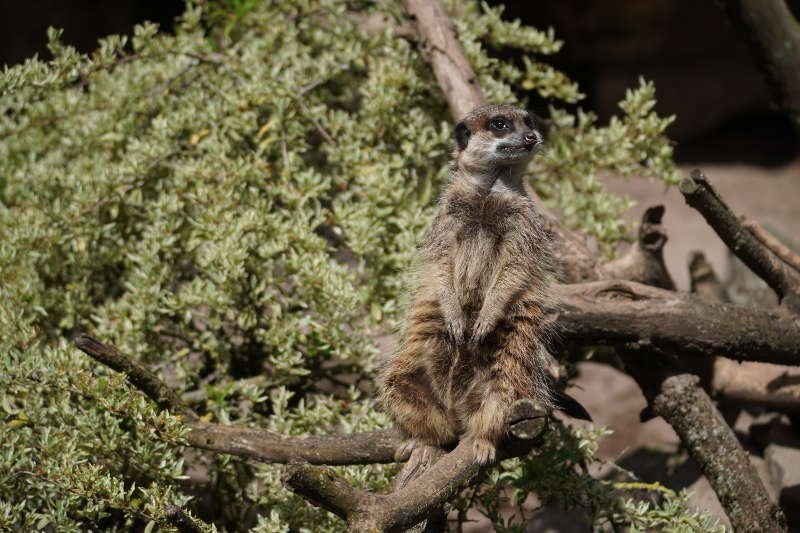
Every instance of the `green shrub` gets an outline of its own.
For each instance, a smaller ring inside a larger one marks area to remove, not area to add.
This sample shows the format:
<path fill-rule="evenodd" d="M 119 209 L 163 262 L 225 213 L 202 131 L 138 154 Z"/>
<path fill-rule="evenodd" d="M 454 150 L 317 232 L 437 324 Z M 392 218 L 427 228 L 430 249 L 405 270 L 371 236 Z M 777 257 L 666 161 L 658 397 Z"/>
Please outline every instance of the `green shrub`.
<path fill-rule="evenodd" d="M 450 124 L 445 101 L 416 45 L 387 31 L 371 36 L 359 31 L 360 16 L 376 13 L 399 17 L 397 8 L 378 3 L 319 0 L 261 2 L 230 0 L 189 4 L 173 35 L 162 34 L 152 23 L 135 27 L 133 38 L 107 37 L 90 58 L 60 43 L 58 30 L 48 32 L 53 61 L 31 60 L 0 75 L 0 389 L 3 420 L 0 431 L 0 527 L 14 530 L 91 531 L 168 530 L 163 507 L 174 502 L 224 531 L 339 531 L 342 522 L 286 492 L 280 482 L 280 466 L 254 464 L 183 448 L 181 421 L 157 409 L 121 377 L 97 365 L 70 346 L 69 337 L 84 330 L 138 358 L 181 393 L 193 391 L 194 407 L 208 420 L 267 428 L 291 434 L 370 430 L 390 425 L 371 397 L 378 336 L 397 330 L 403 315 L 406 274 L 447 176 Z M 601 128 L 590 113 L 571 114 L 553 107 L 550 147 L 532 168 L 540 194 L 565 212 L 567 222 L 594 235 L 607 251 L 628 233 L 619 216 L 627 202 L 604 193 L 594 174 L 600 169 L 676 181 L 669 144 L 662 134 L 669 121 L 653 115 L 653 86 L 644 82 L 624 98 L 621 117 Z M 463 42 L 490 101 L 526 103 L 517 90 L 536 91 L 555 105 L 581 99 L 576 85 L 541 60 L 562 46 L 552 34 L 502 20 L 500 12 L 474 2 L 451 4 Z M 549 457 L 552 497 L 575 491 L 573 504 L 591 505 L 599 524 L 613 512 L 617 523 L 649 524 L 653 514 L 611 496 L 616 487 L 598 484 L 574 465 L 591 459 L 598 433 L 580 435 L 563 427 L 541 456 L 506 462 L 481 489 L 484 510 L 500 530 L 506 520 L 498 515 L 504 483 L 534 491 L 528 474 Z M 350 482 L 376 490 L 386 490 L 397 466 L 364 466 L 338 469 Z M 493 58 L 491 51 L 509 46 L 524 57 L 515 64 Z M 677 503 L 662 515 L 677 525 L 685 512 Z M 340 376 L 350 376 L 359 387 L 342 385 Z"/>

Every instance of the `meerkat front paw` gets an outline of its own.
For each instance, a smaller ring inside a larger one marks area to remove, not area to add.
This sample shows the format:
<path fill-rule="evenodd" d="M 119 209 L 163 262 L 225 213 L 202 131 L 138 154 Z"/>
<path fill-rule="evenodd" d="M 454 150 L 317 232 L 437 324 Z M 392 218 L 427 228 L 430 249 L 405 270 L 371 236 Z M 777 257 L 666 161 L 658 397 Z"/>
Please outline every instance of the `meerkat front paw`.
<path fill-rule="evenodd" d="M 472 335 L 470 339 L 470 343 L 476 345 L 481 344 L 486 338 L 495 328 L 495 323 L 479 318 L 475 324 Z"/>
<path fill-rule="evenodd" d="M 457 345 L 464 344 L 466 335 L 466 318 L 462 316 L 447 321 L 447 327 L 448 333 L 452 341 Z"/>
<path fill-rule="evenodd" d="M 473 442 L 473 449 L 476 462 L 482 465 L 494 463 L 496 456 L 496 449 L 493 443 L 487 439 L 481 438 L 475 438 Z"/>

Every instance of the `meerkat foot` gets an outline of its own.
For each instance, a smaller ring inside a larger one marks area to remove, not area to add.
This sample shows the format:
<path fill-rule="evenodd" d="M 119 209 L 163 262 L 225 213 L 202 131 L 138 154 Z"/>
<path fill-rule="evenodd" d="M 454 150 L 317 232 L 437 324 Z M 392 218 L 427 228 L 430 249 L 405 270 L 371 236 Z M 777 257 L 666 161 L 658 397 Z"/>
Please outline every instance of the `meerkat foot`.
<path fill-rule="evenodd" d="M 476 462 L 482 465 L 493 463 L 496 458 L 496 449 L 494 444 L 487 439 L 481 438 L 475 438 L 473 442 L 473 449 Z"/>
<path fill-rule="evenodd" d="M 418 439 L 413 438 L 409 438 L 402 442 L 397 448 L 394 455 L 396 461 L 400 462 L 408 459 L 412 451 L 417 448 L 425 445 L 426 444 Z"/>

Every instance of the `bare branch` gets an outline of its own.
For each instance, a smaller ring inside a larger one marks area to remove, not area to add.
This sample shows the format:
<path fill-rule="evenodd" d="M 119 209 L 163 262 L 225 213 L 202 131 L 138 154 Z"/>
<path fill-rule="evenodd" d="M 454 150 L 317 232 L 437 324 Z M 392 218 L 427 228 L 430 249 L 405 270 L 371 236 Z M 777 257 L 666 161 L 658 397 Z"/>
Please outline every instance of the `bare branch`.
<path fill-rule="evenodd" d="M 742 224 L 752 233 L 755 238 L 789 266 L 800 273 L 800 257 L 768 232 L 759 224 L 755 221 L 751 220 L 744 216 L 741 216 Z"/>
<path fill-rule="evenodd" d="M 314 464 L 344 465 L 394 462 L 395 451 L 404 440 L 393 430 L 360 433 L 313 436 L 288 436 L 268 430 L 203 423 L 196 414 L 187 407 L 172 389 L 146 368 L 112 346 L 104 344 L 84 334 L 74 339 L 77 347 L 101 363 L 116 371 L 124 373 L 133 385 L 142 391 L 161 408 L 182 415 L 191 429 L 185 438 L 190 446 L 220 453 L 226 453 L 261 462 L 284 463 L 302 461 Z"/>
<path fill-rule="evenodd" d="M 792 118 L 796 126 L 800 127 L 800 55 L 800 25 L 789 8 L 785 0 L 719 0 L 733 23 L 748 42 L 755 57 L 756 63 L 761 69 L 770 88 L 776 104 Z"/>
<path fill-rule="evenodd" d="M 647 208 L 640 225 L 638 240 L 628 251 L 625 255 L 605 265 L 606 270 L 612 278 L 633 280 L 650 285 L 674 291 L 675 285 L 664 263 L 663 248 L 668 240 L 661 224 L 665 209 L 663 204 Z"/>
<path fill-rule="evenodd" d="M 698 210 L 723 241 L 754 273 L 760 277 L 775 291 L 782 303 L 788 309 L 796 313 L 800 312 L 800 275 L 793 271 L 779 260 L 744 227 L 742 223 L 725 203 L 700 170 L 696 169 L 691 172 L 691 176 L 684 179 L 680 185 L 680 189 L 689 205 Z"/>
<path fill-rule="evenodd" d="M 302 496 L 315 505 L 319 506 L 349 522 L 359 513 L 359 508 L 366 503 L 371 503 L 378 497 L 354 488 L 344 481 L 338 478 L 330 469 L 303 464 L 292 464 L 287 469 L 283 478 L 284 483 L 296 493 Z"/>
<path fill-rule="evenodd" d="M 401 531 L 422 521 L 466 486 L 476 481 L 481 468 L 475 461 L 472 441 L 466 440 L 460 442 L 453 451 L 445 455 L 422 472 L 410 482 L 388 495 L 373 495 L 353 488 L 324 469 L 307 465 L 294 465 L 290 467 L 285 479 L 290 488 L 313 503 L 334 513 L 346 520 L 351 532 Z M 546 413 L 538 409 L 530 400 L 522 400 L 512 405 L 510 415 L 509 437 L 498 451 L 499 460 L 527 454 L 540 440 L 546 428 Z M 518 433 L 526 438 L 517 438 Z"/>
<path fill-rule="evenodd" d="M 713 362 L 713 369 L 706 385 L 713 399 L 735 405 L 760 407 L 789 414 L 800 414 L 800 375 L 794 374 L 798 369 L 790 367 L 747 362 L 741 363 L 722 357 L 716 357 Z M 710 264 L 706 260 L 703 252 L 694 252 L 691 257 L 689 267 L 692 288 L 692 292 L 711 300 L 728 301 L 724 288 Z"/>
<path fill-rule="evenodd" d="M 439 1 L 415 0 L 404 0 L 405 9 L 415 20 L 415 25 L 423 43 L 423 48 L 426 52 L 438 84 L 444 92 L 453 117 L 458 120 L 473 109 L 486 104 L 486 99 L 477 82 L 477 77 L 456 36 L 452 21 Z"/>
<path fill-rule="evenodd" d="M 388 430 L 360 433 L 307 436 L 289 436 L 263 429 L 199 423 L 188 424 L 192 430 L 185 438 L 191 446 L 219 453 L 226 453 L 261 462 L 274 463 L 288 463 L 300 461 L 312 464 L 337 465 L 366 464 L 395 462 L 395 451 L 404 441 L 395 430 Z"/>
<path fill-rule="evenodd" d="M 786 531 L 785 519 L 779 508 L 772 504 L 761 480 L 733 432 L 714 406 L 705 390 L 699 385 L 700 377 L 685 372 L 687 368 L 702 375 L 708 381 L 713 368 L 709 357 L 692 361 L 677 357 L 676 353 L 683 353 L 680 346 L 670 346 L 668 352 L 663 352 L 650 338 L 644 337 L 638 341 L 619 346 L 619 353 L 628 371 L 634 378 L 648 400 L 649 411 L 664 418 L 675 430 L 705 475 L 726 511 L 735 531 L 758 531 L 773 532 Z M 642 251 L 642 262 L 651 264 L 650 270 L 640 269 L 639 273 L 656 280 L 671 280 L 661 259 L 661 252 L 666 240 L 666 234 L 660 224 L 663 208 L 656 212 L 648 210 L 643 217 L 638 246 Z M 719 457 L 721 450 L 726 457 Z"/>
<path fill-rule="evenodd" d="M 710 301 L 689 294 L 672 292 L 628 281 L 619 280 L 566 285 L 555 288 L 563 304 L 556 314 L 556 322 L 565 340 L 586 345 L 599 344 L 620 345 L 631 342 L 649 342 L 666 352 L 672 351 L 695 356 L 711 356 L 720 355 L 734 359 L 800 366 L 800 322 L 779 310 L 766 310 Z"/>
<path fill-rule="evenodd" d="M 690 288 L 691 292 L 708 299 L 727 302 L 729 299 L 726 294 L 723 286 L 712 267 L 705 257 L 704 253 L 700 251 L 695 251 L 691 254 L 688 266 L 691 286 Z"/>
<path fill-rule="evenodd" d="M 786 531 L 786 520 L 780 508 L 771 501 L 747 454 L 706 393 L 698 384 L 698 377 L 686 374 L 670 376 L 662 382 L 660 389 L 651 402 L 655 412 L 671 424 L 713 488 L 736 532 L 763 533 Z"/>
<path fill-rule="evenodd" d="M 712 396 L 717 400 L 740 406 L 758 407 L 794 415 L 800 414 L 800 376 L 795 368 L 769 365 L 765 366 L 759 363 L 739 363 L 720 357 L 714 361 L 714 374 L 710 386 Z"/>
<path fill-rule="evenodd" d="M 115 347 L 103 344 L 89 336 L 85 334 L 79 334 L 74 340 L 75 345 L 81 350 L 97 361 L 114 370 L 125 374 L 133 385 L 143 392 L 161 408 L 183 416 L 188 422 L 198 421 L 198 416 L 186 406 L 177 394 L 154 374 L 131 358 L 119 352 Z"/>

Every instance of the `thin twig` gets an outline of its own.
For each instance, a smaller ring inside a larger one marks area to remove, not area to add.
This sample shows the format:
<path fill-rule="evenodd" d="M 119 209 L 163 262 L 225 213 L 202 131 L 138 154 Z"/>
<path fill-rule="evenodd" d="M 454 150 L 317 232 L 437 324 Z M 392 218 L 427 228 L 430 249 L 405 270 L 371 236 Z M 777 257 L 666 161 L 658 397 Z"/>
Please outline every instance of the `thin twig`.
<path fill-rule="evenodd" d="M 768 232 L 759 224 L 756 221 L 748 219 L 744 214 L 741 218 L 742 223 L 753 235 L 758 240 L 785 263 L 800 273 L 800 257 L 789 248 Z"/>
<path fill-rule="evenodd" d="M 147 369 L 119 351 L 113 346 L 105 345 L 85 334 L 80 334 L 74 340 L 75 345 L 82 351 L 101 363 L 118 372 L 124 373 L 133 385 L 142 391 L 162 409 L 166 409 L 183 416 L 187 421 L 194 422 L 200 418 L 187 406 L 183 402 L 177 394 L 154 374 Z"/>

